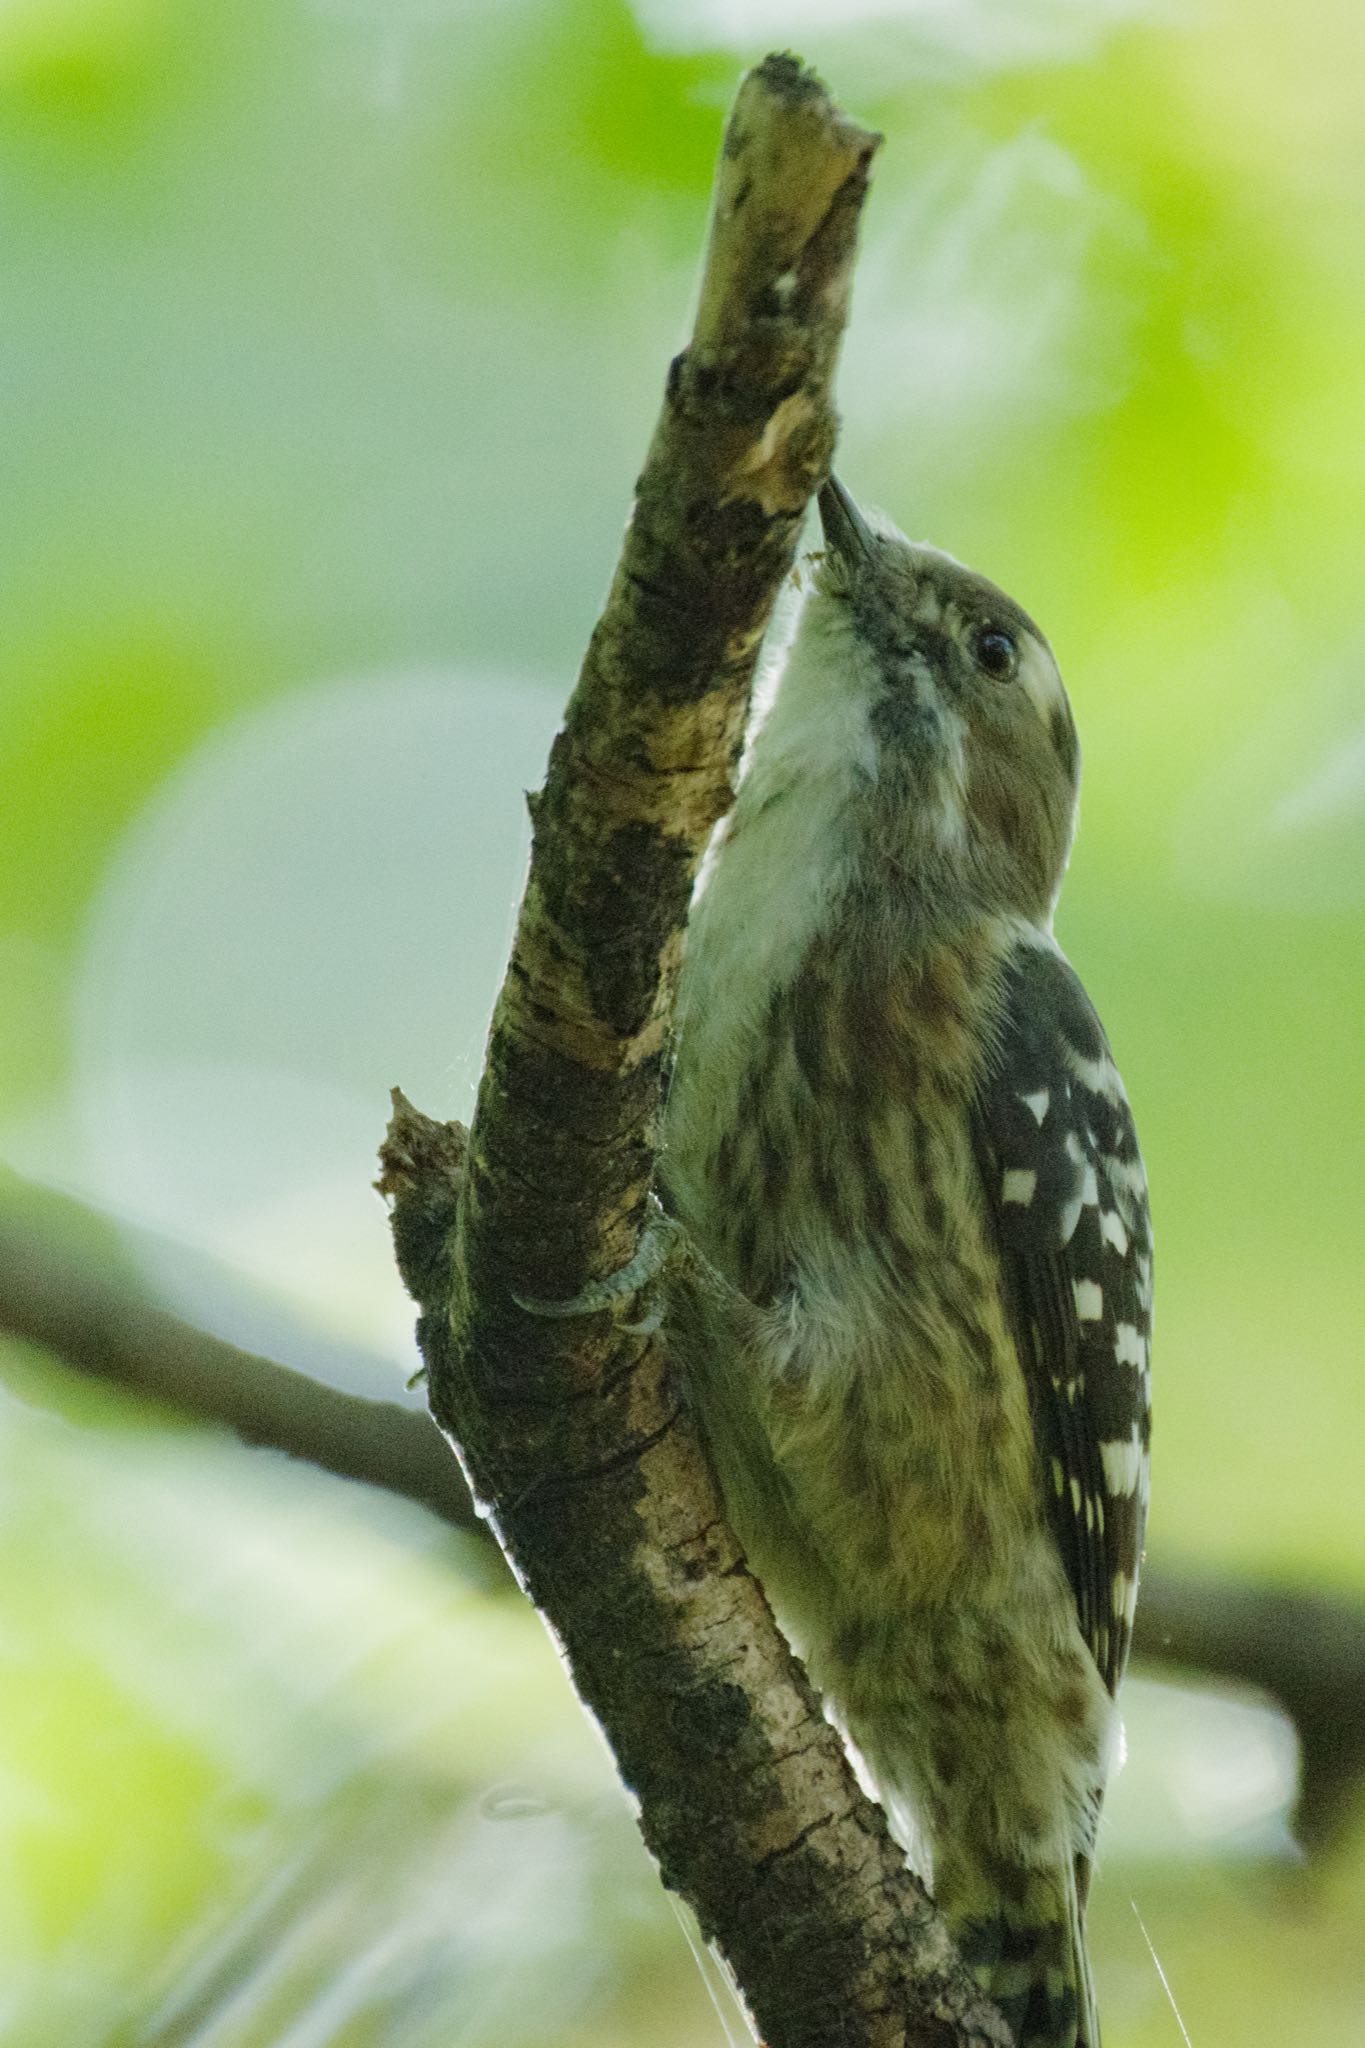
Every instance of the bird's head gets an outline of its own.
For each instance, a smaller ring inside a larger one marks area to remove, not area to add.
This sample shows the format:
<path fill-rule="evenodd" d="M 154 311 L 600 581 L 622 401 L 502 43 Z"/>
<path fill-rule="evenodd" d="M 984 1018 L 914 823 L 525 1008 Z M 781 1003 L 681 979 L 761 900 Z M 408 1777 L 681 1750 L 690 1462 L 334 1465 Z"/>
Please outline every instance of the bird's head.
<path fill-rule="evenodd" d="M 878 814 L 910 857 L 955 874 L 974 899 L 1046 924 L 1059 890 L 1074 828 L 1079 782 L 1079 747 L 1069 702 L 1049 643 L 1026 613 L 996 586 L 932 546 L 910 543 L 888 520 L 864 513 L 833 477 L 818 495 L 826 548 L 792 648 L 793 697 L 810 699 L 812 685 L 849 693 L 860 757 Z"/>

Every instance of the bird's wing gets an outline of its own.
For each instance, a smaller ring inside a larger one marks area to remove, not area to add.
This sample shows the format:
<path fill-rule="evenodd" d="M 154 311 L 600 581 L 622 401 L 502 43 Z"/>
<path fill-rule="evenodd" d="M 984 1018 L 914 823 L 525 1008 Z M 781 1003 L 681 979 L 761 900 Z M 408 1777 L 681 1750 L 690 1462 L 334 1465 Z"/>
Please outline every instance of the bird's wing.
<path fill-rule="evenodd" d="M 1031 1395 L 1042 1485 L 1055 1537 L 1074 1593 L 1081 1627 L 1107 1688 L 1115 1692 L 1127 1658 L 1145 1526 L 1148 1486 L 1152 1245 L 1146 1181 L 1131 1112 L 1102 1027 L 1079 979 L 1059 951 L 1047 942 L 1018 945 L 1007 964 L 998 1039 L 975 1110 L 977 1153 L 1001 1248 L 1007 1304 Z"/>

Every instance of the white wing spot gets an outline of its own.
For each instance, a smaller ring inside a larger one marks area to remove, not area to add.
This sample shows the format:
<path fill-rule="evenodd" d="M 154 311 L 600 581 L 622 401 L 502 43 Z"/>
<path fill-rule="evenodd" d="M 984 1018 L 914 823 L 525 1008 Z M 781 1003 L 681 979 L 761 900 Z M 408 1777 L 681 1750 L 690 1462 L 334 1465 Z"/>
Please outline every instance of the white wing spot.
<path fill-rule="evenodd" d="M 1056 1495 L 1060 1499 L 1065 1491 L 1065 1473 L 1060 1460 L 1054 1457 L 1051 1460 L 1051 1472 Z"/>
<path fill-rule="evenodd" d="M 1090 1059 L 1068 1040 L 1063 1047 L 1064 1059 L 1080 1083 L 1094 1094 L 1116 1104 L 1124 1099 L 1121 1079 L 1111 1058 L 1103 1054 L 1097 1059 Z"/>
<path fill-rule="evenodd" d="M 1142 1474 L 1143 1454 L 1137 1431 L 1135 1429 L 1128 1438 L 1102 1442 L 1099 1447 L 1106 1483 L 1112 1496 L 1124 1497 L 1136 1494 Z"/>
<path fill-rule="evenodd" d="M 1101 1211 L 1099 1220 L 1102 1240 L 1110 1243 L 1121 1257 L 1127 1254 L 1129 1243 L 1128 1234 L 1121 1218 L 1117 1212 Z"/>
<path fill-rule="evenodd" d="M 1074 1514 L 1079 1518 L 1082 1514 L 1083 1502 L 1082 1488 L 1078 1478 L 1072 1477 L 1069 1482 L 1069 1486 Z"/>
<path fill-rule="evenodd" d="M 1118 1153 L 1108 1153 L 1105 1162 L 1106 1173 L 1115 1189 L 1129 1193 L 1135 1200 L 1145 1196 L 1147 1189 L 1146 1175 L 1140 1157 L 1128 1158 Z"/>
<path fill-rule="evenodd" d="M 1103 1294 L 1100 1285 L 1092 1280 L 1073 1281 L 1073 1295 L 1077 1317 L 1081 1322 L 1101 1320 L 1103 1315 Z"/>
<path fill-rule="evenodd" d="M 1036 1190 L 1037 1174 L 1033 1169 L 1006 1169 L 1002 1183 L 1002 1201 L 1027 1207 L 1032 1201 Z"/>
<path fill-rule="evenodd" d="M 1116 1572 L 1113 1577 L 1111 1591 L 1111 1604 L 1114 1615 L 1130 1624 L 1135 1610 L 1136 1594 L 1136 1582 L 1123 1572 Z"/>
<path fill-rule="evenodd" d="M 1115 1357 L 1118 1364 L 1131 1366 L 1140 1370 L 1146 1366 L 1146 1347 L 1141 1333 L 1135 1325 L 1126 1322 L 1117 1324 L 1115 1334 Z"/>
<path fill-rule="evenodd" d="M 1152 1267 L 1150 1257 L 1139 1254 L 1136 1265 L 1138 1295 L 1143 1308 L 1150 1312 L 1152 1301 Z"/>
<path fill-rule="evenodd" d="M 1050 1093 L 1046 1088 L 1029 1094 L 1020 1094 L 1019 1101 L 1031 1111 L 1040 1127 L 1044 1123 L 1050 1104 Z"/>

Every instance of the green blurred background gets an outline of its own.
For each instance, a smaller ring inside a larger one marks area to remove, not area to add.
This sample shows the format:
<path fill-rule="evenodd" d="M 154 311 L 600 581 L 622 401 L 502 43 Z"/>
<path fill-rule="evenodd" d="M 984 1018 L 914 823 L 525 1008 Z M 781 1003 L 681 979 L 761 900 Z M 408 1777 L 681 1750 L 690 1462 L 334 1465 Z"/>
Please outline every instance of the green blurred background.
<path fill-rule="evenodd" d="M 1069 679 L 1088 756 L 1083 826 L 1058 926 L 1107 1020 L 1137 1105 L 1156 1197 L 1158 1269 L 1155 1557 L 1350 1592 L 1365 1590 L 1359 1367 L 1365 1179 L 1365 615 L 1358 562 L 1365 501 L 1365 10 L 1335 0 L 549 0 L 12 0 L 0 13 L 0 403 L 0 1151 L 5 1199 L 67 1241 L 72 1219 L 35 1181 L 102 1212 L 79 1246 L 207 1328 L 357 1389 L 395 1394 L 415 1360 L 370 1173 L 394 1080 L 432 1113 L 466 1115 L 523 861 L 523 812 L 604 589 L 670 356 L 684 337 L 720 123 L 742 67 L 772 45 L 799 47 L 855 113 L 885 131 L 841 377 L 841 470 L 854 491 L 999 579 L 1045 623 Z M 9 1345 L 0 1438 L 0 2030 L 11 2048 L 511 2048 L 631 2042 L 702 2048 L 740 2037 L 725 1991 L 694 1957 L 539 1624 L 420 1513 L 146 1411 Z M 1137 1678 L 1094 1914 L 1111 2048 L 1168 2048 L 1180 2039 L 1139 1915 L 1198 2048 L 1365 2038 L 1365 1828 L 1310 1870 L 1292 1844 L 1293 1733 L 1262 1704 Z"/>

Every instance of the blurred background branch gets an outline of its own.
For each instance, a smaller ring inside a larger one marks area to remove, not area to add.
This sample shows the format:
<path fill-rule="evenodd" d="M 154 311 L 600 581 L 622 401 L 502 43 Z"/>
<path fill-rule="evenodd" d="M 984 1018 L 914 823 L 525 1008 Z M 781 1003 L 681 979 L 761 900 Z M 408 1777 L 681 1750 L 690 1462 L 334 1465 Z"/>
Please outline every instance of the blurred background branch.
<path fill-rule="evenodd" d="M 170 1415 L 227 1429 L 249 1447 L 273 1450 L 412 1502 L 456 1530 L 477 1534 L 501 1583 L 513 1586 L 496 1545 L 476 1513 L 456 1461 L 424 1408 L 355 1395 L 226 1342 L 167 1312 L 97 1255 L 71 1249 L 88 1219 L 70 1202 L 65 1233 L 24 1224 L 12 1201 L 0 1215 L 0 1333 L 38 1347 L 68 1367 L 120 1388 Z M 1276 1702 L 1292 1720 L 1300 1742 L 1300 1785 L 1295 1824 L 1307 1849 L 1325 1852 L 1346 1823 L 1365 1777 L 1365 1602 L 1292 1587 L 1271 1587 L 1158 1559 L 1146 1567 L 1137 1625 L 1136 1656 L 1151 1669 L 1253 1689 Z"/>
<path fill-rule="evenodd" d="M 79 1254 L 71 1246 L 86 1218 L 68 1214 L 71 1236 L 23 1223 L 12 1203 L 0 1215 L 0 1332 L 43 1349 L 76 1370 L 117 1385 L 174 1415 L 226 1428 L 248 1445 L 277 1450 L 346 1479 L 375 1485 L 418 1504 L 458 1529 L 480 1527 L 456 1461 L 424 1409 L 359 1396 L 226 1342 L 168 1313 L 127 1278 L 119 1279 L 91 1253 Z"/>

